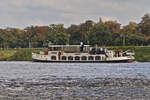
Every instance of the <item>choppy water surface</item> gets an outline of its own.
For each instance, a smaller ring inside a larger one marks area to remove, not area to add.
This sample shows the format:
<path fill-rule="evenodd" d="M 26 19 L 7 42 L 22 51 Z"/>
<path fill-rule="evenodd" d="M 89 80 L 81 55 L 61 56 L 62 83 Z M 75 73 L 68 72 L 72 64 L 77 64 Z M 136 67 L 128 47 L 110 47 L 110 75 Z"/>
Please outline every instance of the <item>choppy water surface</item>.
<path fill-rule="evenodd" d="M 148 98 L 150 93 L 150 63 L 124 63 L 110 64 L 102 63 L 104 64 L 96 63 L 44 63 L 22 62 L 0 62 L 0 99 L 15 99 L 13 98 L 32 100 L 48 100 L 53 98 L 62 100 L 62 99 L 66 100 L 70 100 L 74 98 L 91 100 L 91 99 L 95 100 L 96 99 L 109 100 L 110 98 L 116 100 L 126 99 L 126 96 L 137 100 L 142 98 L 140 97 Z"/>
<path fill-rule="evenodd" d="M 41 63 L 23 62 L 0 62 L 0 79 L 18 79 L 29 80 L 27 79 L 34 80 L 40 80 L 40 78 L 54 77 L 59 78 L 63 78 L 67 77 L 74 78 L 112 78 L 112 77 L 117 78 L 136 78 L 141 77 L 146 78 L 150 78 L 150 63 L 122 63 L 112 64 L 108 64 L 102 63 L 104 64 L 92 63 L 51 63 Z"/>

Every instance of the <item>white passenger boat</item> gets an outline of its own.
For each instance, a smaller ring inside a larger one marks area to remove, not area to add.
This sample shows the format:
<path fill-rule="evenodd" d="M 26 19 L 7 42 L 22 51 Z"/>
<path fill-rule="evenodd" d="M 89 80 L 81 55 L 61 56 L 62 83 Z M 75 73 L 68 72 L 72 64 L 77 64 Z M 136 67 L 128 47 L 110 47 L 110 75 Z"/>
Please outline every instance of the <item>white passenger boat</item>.
<path fill-rule="evenodd" d="M 36 53 L 32 53 L 32 60 L 35 62 L 46 62 L 67 63 L 116 63 L 127 62 L 131 62 L 135 60 L 133 53 L 132 54 L 127 52 L 128 51 L 116 50 L 109 50 L 105 48 L 95 47 L 90 47 L 89 45 L 85 45 L 81 44 L 82 45 L 49 45 L 49 47 L 47 51 L 42 52 L 42 51 L 38 54 Z M 68 50 L 64 50 L 64 48 L 75 48 L 77 47 L 81 49 L 79 50 L 74 51 Z"/>

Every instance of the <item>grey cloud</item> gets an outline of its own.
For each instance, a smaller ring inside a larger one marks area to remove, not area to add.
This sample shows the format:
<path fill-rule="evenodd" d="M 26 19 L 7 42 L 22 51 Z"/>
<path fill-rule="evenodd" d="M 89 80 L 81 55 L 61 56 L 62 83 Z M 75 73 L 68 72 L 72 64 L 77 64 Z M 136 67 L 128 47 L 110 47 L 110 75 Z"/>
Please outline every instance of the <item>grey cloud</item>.
<path fill-rule="evenodd" d="M 48 25 L 54 23 L 63 23 L 68 26 L 68 25 L 73 24 L 77 24 L 89 19 L 96 21 L 97 21 L 100 16 L 101 16 L 105 19 L 112 19 L 117 20 L 123 24 L 127 24 L 130 20 L 139 21 L 140 21 L 140 17 L 145 13 L 150 11 L 149 10 L 148 3 L 150 3 L 150 1 L 146 0 L 1 0 L 0 7 L 1 16 L 0 17 L 0 27 L 25 27 L 29 25 Z"/>

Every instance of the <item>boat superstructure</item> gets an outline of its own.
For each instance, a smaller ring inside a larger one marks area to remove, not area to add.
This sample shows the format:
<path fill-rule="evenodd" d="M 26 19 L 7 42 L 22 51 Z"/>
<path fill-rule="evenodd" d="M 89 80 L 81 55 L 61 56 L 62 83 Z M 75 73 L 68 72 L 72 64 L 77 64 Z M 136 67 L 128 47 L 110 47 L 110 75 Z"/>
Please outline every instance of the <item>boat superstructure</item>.
<path fill-rule="evenodd" d="M 55 62 L 72 63 L 100 63 L 104 62 L 109 63 L 109 62 L 113 63 L 126 62 L 131 62 L 135 60 L 134 55 L 130 55 L 131 54 L 125 51 L 124 53 L 122 50 L 109 50 L 105 48 L 97 47 L 90 47 L 89 45 L 85 45 L 81 44 L 82 45 L 50 45 L 48 50 L 44 52 L 40 52 L 39 54 L 35 53 L 32 53 L 32 57 L 33 61 L 38 62 Z M 64 50 L 64 48 L 74 48 L 77 47 L 79 48 L 79 52 L 78 50 L 74 51 L 68 50 Z M 129 55 L 125 55 L 128 53 Z"/>

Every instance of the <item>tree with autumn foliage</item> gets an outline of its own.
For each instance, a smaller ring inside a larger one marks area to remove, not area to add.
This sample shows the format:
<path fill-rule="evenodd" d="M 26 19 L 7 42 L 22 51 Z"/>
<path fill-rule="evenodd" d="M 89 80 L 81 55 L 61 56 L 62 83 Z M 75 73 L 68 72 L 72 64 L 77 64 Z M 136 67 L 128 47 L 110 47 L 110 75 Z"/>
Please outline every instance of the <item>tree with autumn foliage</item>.
<path fill-rule="evenodd" d="M 138 28 L 138 24 L 134 23 L 135 22 L 130 22 L 129 25 L 124 26 L 122 30 L 121 31 L 121 35 L 125 37 L 126 45 L 135 45 L 139 46 L 140 45 L 144 45 L 145 43 L 145 35 L 141 33 L 140 29 Z"/>
<path fill-rule="evenodd" d="M 144 45 L 150 45 L 150 16 L 149 14 L 145 14 L 142 18 L 140 23 L 131 22 L 130 21 L 128 25 L 121 26 L 121 24 L 116 21 L 105 21 L 105 22 L 100 19 L 98 23 L 91 21 L 93 20 L 88 20 L 83 23 L 76 25 L 72 24 L 69 28 L 65 28 L 63 24 L 52 24 L 48 26 L 29 26 L 23 29 L 16 28 L 12 28 L 0 29 L 0 47 L 8 49 L 9 48 L 26 48 L 31 47 L 35 48 L 40 47 L 47 47 L 48 43 L 50 42 L 54 44 L 80 44 L 80 42 L 84 42 L 84 44 L 89 44 L 94 45 L 96 44 L 102 46 L 112 46 L 133 45 L 139 46 Z"/>
<path fill-rule="evenodd" d="M 121 45 L 122 45 L 122 39 L 120 38 L 122 38 L 120 33 L 121 31 L 121 24 L 116 21 L 107 21 L 103 23 L 108 26 L 112 36 L 112 40 L 113 40 L 111 43 L 111 45 L 116 45 L 114 46 Z"/>

